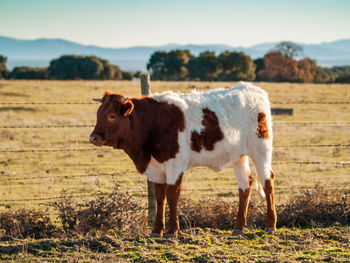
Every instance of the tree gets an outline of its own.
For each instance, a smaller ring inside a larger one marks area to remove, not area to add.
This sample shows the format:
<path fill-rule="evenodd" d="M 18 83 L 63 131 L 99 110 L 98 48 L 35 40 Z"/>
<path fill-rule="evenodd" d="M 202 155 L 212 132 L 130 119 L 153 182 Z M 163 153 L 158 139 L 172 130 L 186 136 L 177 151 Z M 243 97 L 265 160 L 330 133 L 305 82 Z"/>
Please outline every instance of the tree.
<path fill-rule="evenodd" d="M 70 80 L 78 78 L 83 79 L 91 80 L 96 79 L 113 79 L 115 80 L 122 79 L 122 72 L 118 66 L 112 65 L 106 60 L 104 60 L 95 56 L 86 56 L 64 55 L 57 59 L 52 60 L 48 69 L 49 73 L 49 78 L 53 79 Z"/>
<path fill-rule="evenodd" d="M 224 80 L 233 81 L 242 80 L 251 81 L 255 79 L 255 70 L 256 66 L 251 58 L 247 55 L 242 52 L 229 52 L 227 51 L 220 54 L 218 58 L 218 61 L 221 72 L 219 75 L 219 80 Z"/>
<path fill-rule="evenodd" d="M 298 61 L 298 81 L 303 82 L 314 82 L 315 77 L 318 71 L 318 67 L 315 61 L 309 58 L 305 58 L 303 59 Z"/>
<path fill-rule="evenodd" d="M 47 79 L 48 77 L 48 69 L 46 68 L 42 68 L 34 67 L 36 68 L 30 67 L 15 67 L 11 72 L 9 75 L 9 78 L 14 79 L 36 79 L 40 80 Z"/>
<path fill-rule="evenodd" d="M 123 71 L 122 74 L 122 79 L 125 80 L 132 80 L 134 77 L 134 73 L 132 72 Z"/>
<path fill-rule="evenodd" d="M 7 78 L 8 74 L 9 73 L 6 65 L 7 61 L 7 57 L 0 55 L 0 79 Z"/>
<path fill-rule="evenodd" d="M 170 51 L 167 55 L 165 61 L 166 76 L 168 80 L 183 80 L 188 77 L 188 71 L 187 67 L 186 67 L 188 63 L 193 56 L 190 52 L 189 50 L 176 50 L 174 51 Z"/>
<path fill-rule="evenodd" d="M 255 74 L 256 76 L 255 81 L 259 81 L 261 80 L 259 76 L 258 72 L 264 69 L 265 68 L 264 63 L 264 58 L 258 58 L 254 60 L 255 66 L 256 64 Z"/>
<path fill-rule="evenodd" d="M 335 81 L 337 83 L 350 83 L 350 74 L 348 73 L 349 74 L 344 74 L 336 78 Z"/>
<path fill-rule="evenodd" d="M 209 80 L 216 80 L 217 78 L 218 71 L 219 67 L 217 59 L 215 52 L 205 51 L 207 52 L 202 52 L 198 57 L 194 57 L 189 61 L 187 66 L 189 74 L 190 79 Z"/>
<path fill-rule="evenodd" d="M 334 82 L 337 76 L 332 70 L 328 68 L 324 68 L 318 67 L 316 71 L 315 77 L 314 78 L 314 82 L 317 83 L 329 83 Z"/>
<path fill-rule="evenodd" d="M 164 51 L 155 51 L 151 56 L 148 63 L 147 64 L 147 71 L 148 69 L 151 73 L 152 79 L 159 80 L 165 80 L 166 78 L 166 60 L 168 53 Z"/>
<path fill-rule="evenodd" d="M 287 57 L 292 58 L 301 55 L 303 52 L 303 47 L 293 42 L 289 41 L 284 41 L 277 44 L 275 48 Z"/>
<path fill-rule="evenodd" d="M 278 82 L 287 81 L 296 81 L 298 78 L 298 63 L 291 57 L 285 56 L 282 52 L 278 51 L 272 51 L 265 55 L 264 60 L 264 69 L 258 72 L 259 78 L 264 81 L 274 81 Z"/>
<path fill-rule="evenodd" d="M 100 74 L 99 79 L 106 80 L 119 80 L 123 79 L 123 75 L 122 71 L 119 66 L 114 65 L 110 64 L 109 63 L 107 60 L 102 60 L 101 58 L 101 61 L 103 65 L 103 70 Z"/>
<path fill-rule="evenodd" d="M 152 79 L 165 80 L 182 80 L 187 78 L 188 74 L 187 68 L 186 66 L 189 61 L 193 56 L 188 50 L 174 50 L 169 52 L 163 51 L 157 51 L 152 54 L 149 61 L 147 65 L 147 69 L 151 72 Z"/>

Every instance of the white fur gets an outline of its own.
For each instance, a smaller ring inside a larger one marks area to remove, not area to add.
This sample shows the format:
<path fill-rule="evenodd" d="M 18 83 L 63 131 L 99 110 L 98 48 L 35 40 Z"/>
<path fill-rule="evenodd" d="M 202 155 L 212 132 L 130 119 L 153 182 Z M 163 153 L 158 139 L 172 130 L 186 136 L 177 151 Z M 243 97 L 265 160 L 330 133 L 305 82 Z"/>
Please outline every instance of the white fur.
<path fill-rule="evenodd" d="M 263 90 L 248 83 L 241 82 L 231 89 L 217 89 L 206 92 L 194 92 L 187 94 L 176 93 L 169 91 L 159 94 L 150 95 L 152 98 L 158 101 L 167 102 L 176 105 L 183 111 L 185 118 L 185 130 L 179 134 L 178 139 L 180 148 L 175 157 L 163 163 L 158 163 L 153 157 L 145 173 L 150 181 L 160 183 L 175 184 L 181 173 L 196 166 L 204 166 L 209 167 L 215 171 L 221 170 L 226 164 L 232 164 L 236 176 L 239 188 L 245 191 L 249 186 L 249 162 L 247 156 L 253 161 L 259 180 L 263 183 L 270 178 L 271 174 L 272 136 L 272 121 L 269 102 L 267 93 Z M 191 134 L 193 130 L 199 133 L 204 128 L 202 124 L 203 114 L 202 109 L 207 108 L 215 113 L 219 121 L 220 128 L 224 135 L 223 139 L 215 143 L 214 151 L 207 151 L 203 147 L 199 153 L 191 149 Z M 258 116 L 260 112 L 265 112 L 269 131 L 269 138 L 259 138 L 257 134 Z"/>

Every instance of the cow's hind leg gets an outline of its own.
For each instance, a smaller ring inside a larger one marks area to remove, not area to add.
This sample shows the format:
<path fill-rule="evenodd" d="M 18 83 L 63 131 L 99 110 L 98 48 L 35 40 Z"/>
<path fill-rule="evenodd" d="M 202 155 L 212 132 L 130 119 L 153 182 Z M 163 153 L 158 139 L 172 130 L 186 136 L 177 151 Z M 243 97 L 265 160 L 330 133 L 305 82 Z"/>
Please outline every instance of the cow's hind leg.
<path fill-rule="evenodd" d="M 166 188 L 166 184 L 159 184 L 155 183 L 154 185 L 156 198 L 157 204 L 157 210 L 156 217 L 153 229 L 151 235 L 151 237 L 161 237 L 165 226 L 165 206 Z"/>
<path fill-rule="evenodd" d="M 239 235 L 243 233 L 243 230 L 247 222 L 247 213 L 249 201 L 252 182 L 252 179 L 250 175 L 249 161 L 247 156 L 242 156 L 237 160 L 233 164 L 234 173 L 236 177 L 239 191 L 239 208 L 233 232 L 233 235 Z"/>
<path fill-rule="evenodd" d="M 169 207 L 169 212 L 168 229 L 167 233 L 163 236 L 167 238 L 176 237 L 178 232 L 179 226 L 178 216 L 177 211 L 177 206 L 180 194 L 182 179 L 182 174 L 177 181 L 175 185 L 167 185 L 166 196 L 167 194 L 167 200 Z"/>
<path fill-rule="evenodd" d="M 274 194 L 274 182 L 275 176 L 271 168 L 271 151 L 266 151 L 263 155 L 263 151 L 260 151 L 260 154 L 256 154 L 252 159 L 256 170 L 257 176 L 258 176 L 263 187 L 266 199 L 267 206 L 266 223 L 266 232 L 274 232 L 276 229 L 276 225 L 277 217 L 275 209 Z"/>

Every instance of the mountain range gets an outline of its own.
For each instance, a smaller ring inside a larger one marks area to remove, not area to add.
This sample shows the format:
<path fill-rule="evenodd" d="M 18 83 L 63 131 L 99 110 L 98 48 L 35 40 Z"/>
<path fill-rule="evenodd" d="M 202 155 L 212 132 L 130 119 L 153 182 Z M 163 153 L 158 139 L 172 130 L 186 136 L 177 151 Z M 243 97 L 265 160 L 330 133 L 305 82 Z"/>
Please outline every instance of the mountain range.
<path fill-rule="evenodd" d="M 74 42 L 61 39 L 48 39 L 44 38 L 32 40 L 26 40 L 0 36 L 0 55 L 5 55 L 8 59 L 7 65 L 9 69 L 18 66 L 45 67 L 49 65 L 50 60 L 66 54 L 85 55 L 94 55 L 110 61 L 110 63 L 118 65 L 124 70 L 129 71 L 134 71 L 138 70 L 145 71 L 147 62 L 151 54 L 157 50 L 163 50 L 168 51 L 176 49 L 186 49 L 190 50 L 192 54 L 197 55 L 201 52 L 209 50 L 214 51 L 218 54 L 224 51 L 241 51 L 251 56 L 253 59 L 262 57 L 279 42 L 269 42 L 255 45 L 248 47 L 234 47 L 220 44 L 200 45 L 187 44 L 189 45 L 170 44 L 159 46 L 138 46 L 123 48 L 108 48 L 90 45 L 85 45 Z M 296 43 L 303 47 L 303 55 L 316 60 L 318 64 L 325 67 L 329 67 L 339 65 L 350 65 L 350 38 L 331 42 L 325 42 L 318 44 L 310 44 Z"/>

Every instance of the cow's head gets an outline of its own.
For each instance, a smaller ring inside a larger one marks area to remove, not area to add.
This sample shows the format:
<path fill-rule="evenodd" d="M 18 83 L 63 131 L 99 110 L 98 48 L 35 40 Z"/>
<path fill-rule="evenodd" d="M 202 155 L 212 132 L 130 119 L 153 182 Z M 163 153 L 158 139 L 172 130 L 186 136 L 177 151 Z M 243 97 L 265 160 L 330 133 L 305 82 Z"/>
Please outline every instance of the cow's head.
<path fill-rule="evenodd" d="M 90 142 L 97 146 L 107 145 L 116 148 L 122 148 L 128 135 L 130 131 L 130 120 L 129 118 L 133 111 L 134 107 L 132 100 L 119 94 L 115 94 L 110 92 L 106 92 L 102 99 L 93 99 L 96 101 L 100 101 L 101 105 L 97 112 L 97 122 L 93 132 L 90 136 Z"/>

